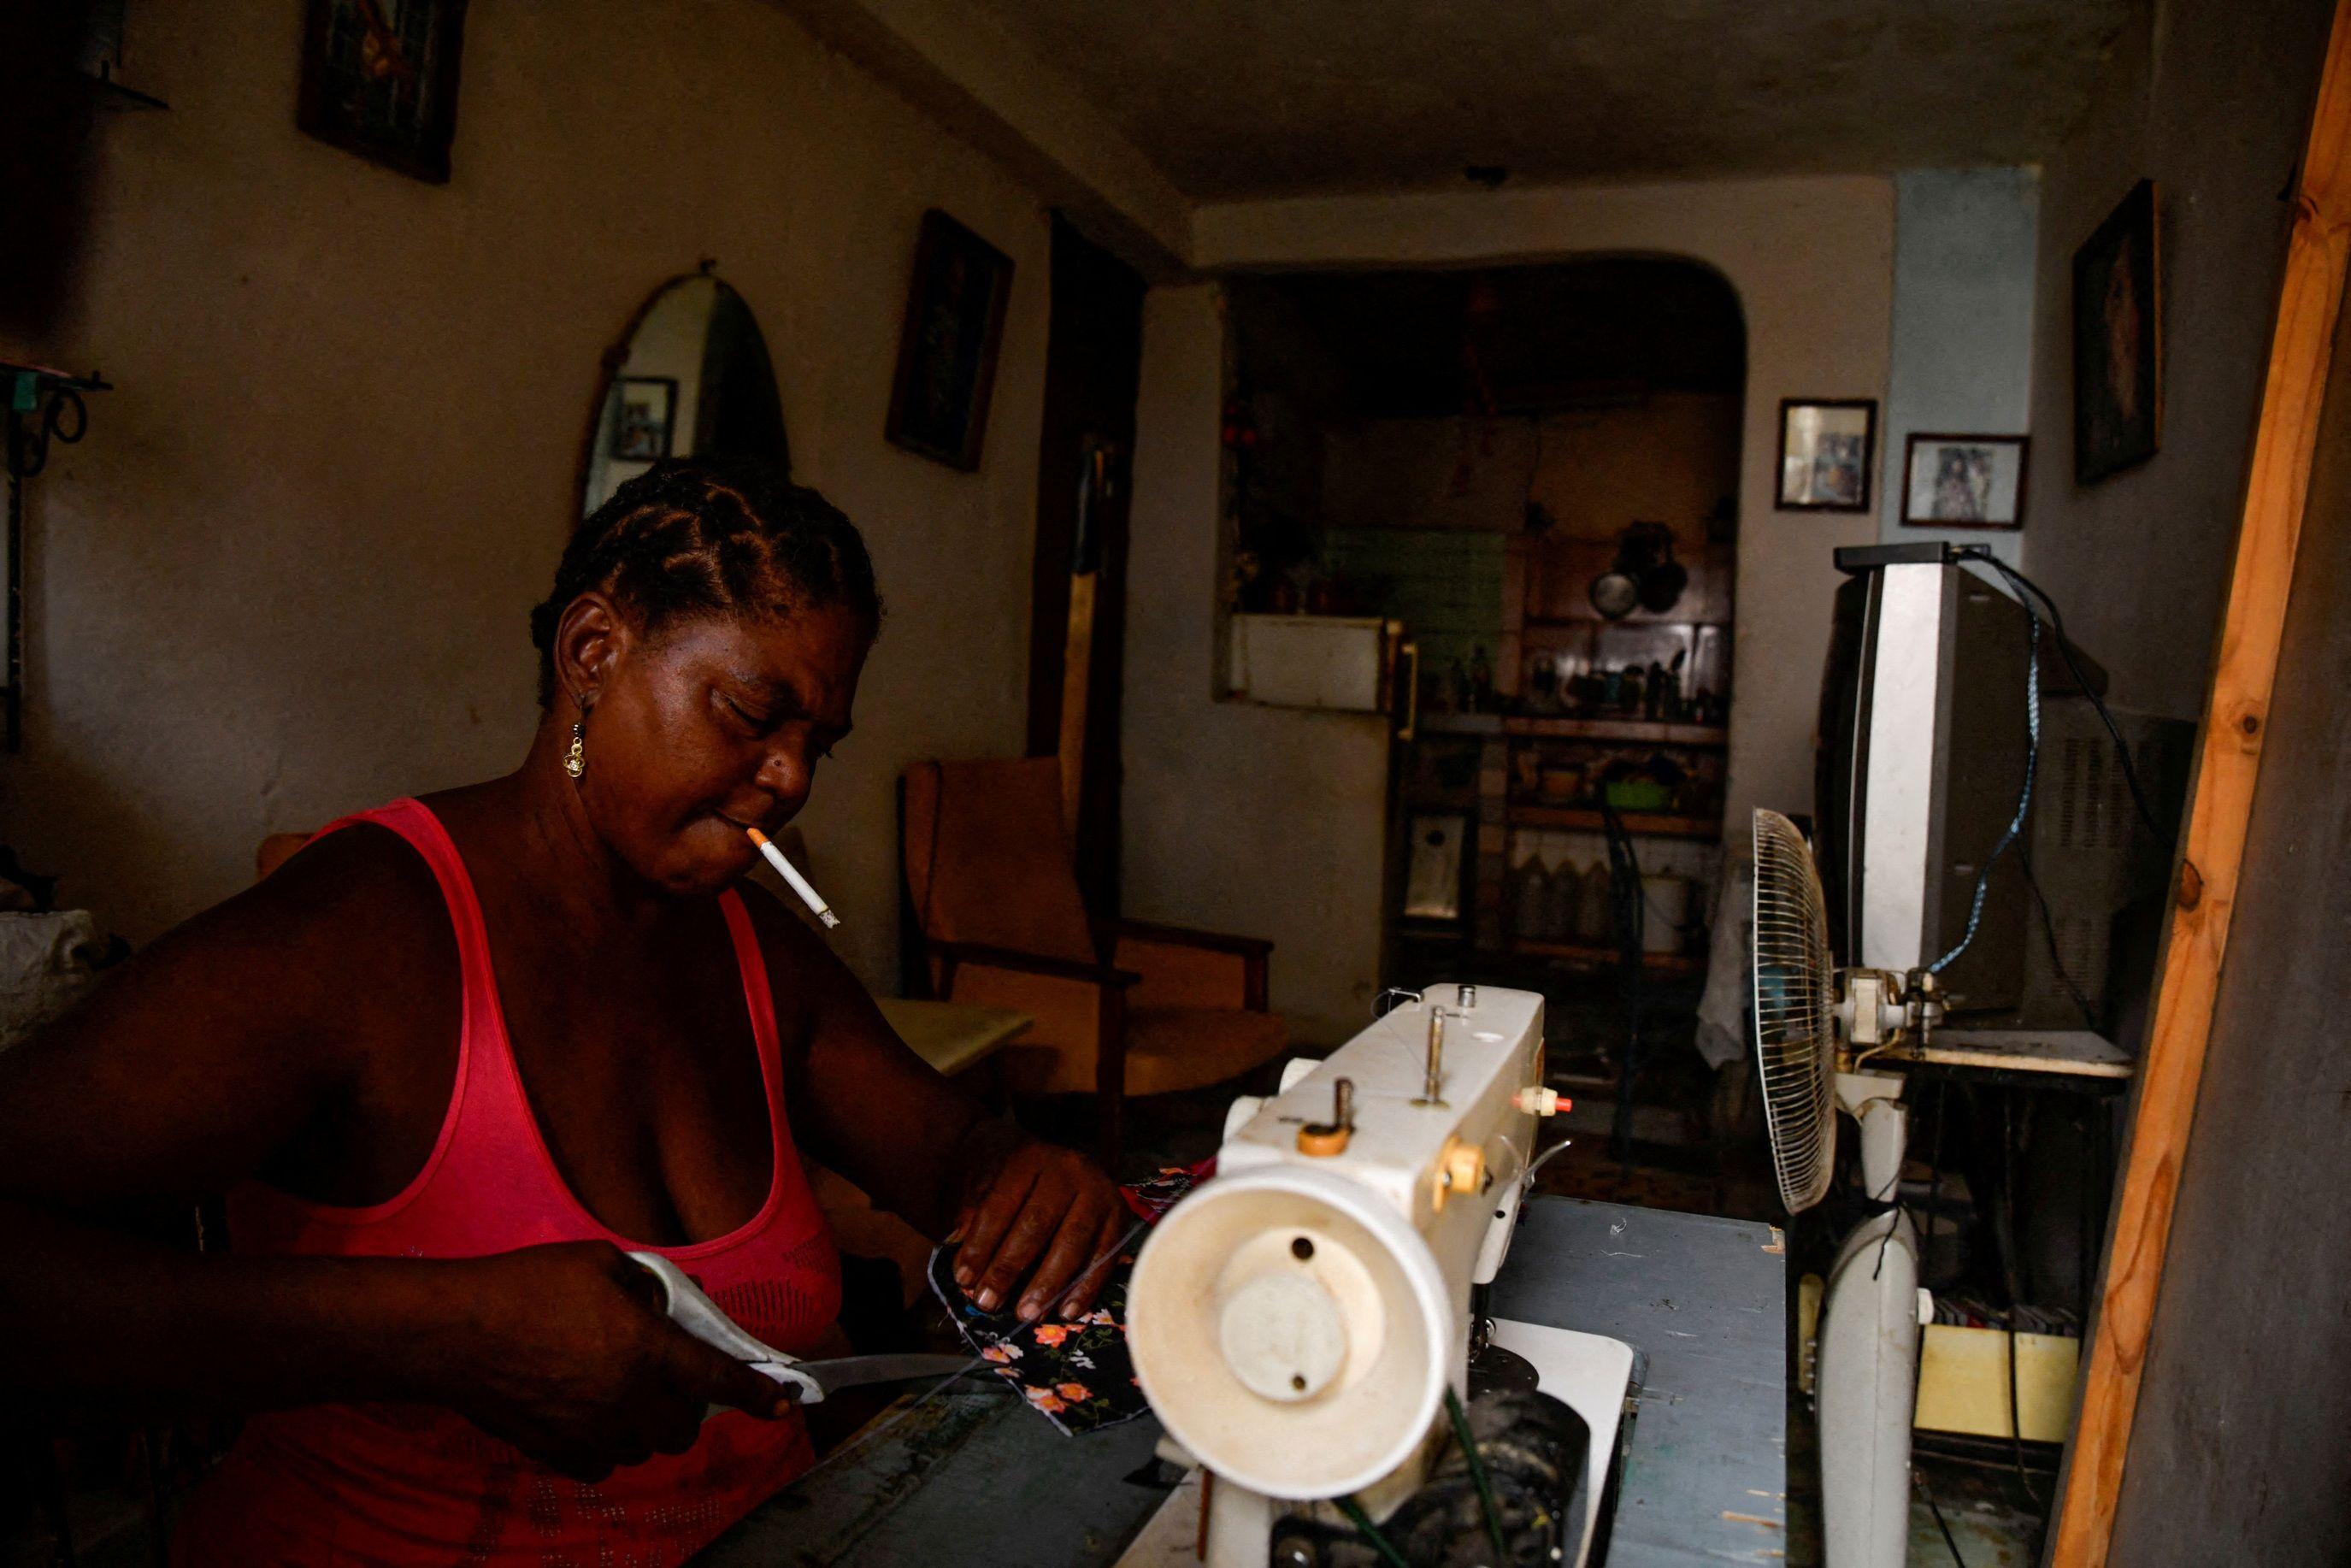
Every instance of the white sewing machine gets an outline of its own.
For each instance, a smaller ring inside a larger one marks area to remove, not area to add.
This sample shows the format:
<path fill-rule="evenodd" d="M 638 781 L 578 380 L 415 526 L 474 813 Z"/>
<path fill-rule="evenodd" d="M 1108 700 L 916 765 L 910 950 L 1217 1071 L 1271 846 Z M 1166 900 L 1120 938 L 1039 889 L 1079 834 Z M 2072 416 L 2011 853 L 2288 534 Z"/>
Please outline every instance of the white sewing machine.
<path fill-rule="evenodd" d="M 1543 999 L 1531 992 L 1446 985 L 1391 1011 L 1323 1062 L 1290 1062 L 1276 1097 L 1240 1099 L 1228 1113 L 1217 1175 L 1168 1212 L 1141 1252 L 1128 1292 L 1129 1341 L 1140 1383 L 1167 1432 L 1162 1455 L 1196 1468 L 1122 1559 L 1122 1568 L 1197 1563 L 1201 1539 L 1211 1568 L 1388 1561 L 1363 1528 L 1411 1534 L 1414 1563 L 1444 1561 L 1429 1545 L 1476 1532 L 1462 1561 L 1489 1562 L 1489 1532 L 1550 1530 L 1567 1568 L 1588 1558 L 1633 1365 L 1632 1350 L 1613 1339 L 1499 1320 L 1480 1344 L 1472 1288 L 1491 1282 L 1510 1247 L 1539 1120 L 1559 1105 L 1543 1083 Z M 1546 1402 L 1472 1391 L 1514 1379 L 1564 1402 L 1589 1431 L 1580 1453 L 1559 1435 L 1575 1425 Z M 1533 1470 L 1512 1475 L 1519 1511 L 1497 1504 L 1488 1470 L 1539 1449 Z M 1527 1516 L 1525 1500 L 1544 1490 L 1543 1475 L 1558 1482 L 1552 1522 Z M 1452 1435 L 1466 1420 L 1486 1457 L 1473 1478 Z"/>

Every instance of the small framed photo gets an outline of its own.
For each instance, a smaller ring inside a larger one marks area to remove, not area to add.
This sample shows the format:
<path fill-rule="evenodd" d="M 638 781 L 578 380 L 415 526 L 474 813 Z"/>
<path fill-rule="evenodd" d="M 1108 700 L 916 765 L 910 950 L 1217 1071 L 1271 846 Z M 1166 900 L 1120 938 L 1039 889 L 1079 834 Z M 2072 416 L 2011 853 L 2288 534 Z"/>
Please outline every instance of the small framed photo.
<path fill-rule="evenodd" d="M 2022 527 L 2029 438 L 2020 435 L 1913 434 L 1907 444 L 1902 521 L 1905 526 L 2015 529 Z"/>
<path fill-rule="evenodd" d="M 427 183 L 446 183 L 450 175 L 466 0 L 308 0 L 296 118 L 299 130 L 354 154 Z"/>
<path fill-rule="evenodd" d="M 966 472 L 978 469 L 1014 264 L 1011 258 L 942 211 L 931 209 L 923 217 L 884 436 L 895 444 Z"/>
<path fill-rule="evenodd" d="M 2086 485 L 2147 460 L 2158 449 L 2161 429 L 2161 299 L 2157 189 L 2151 181 L 2140 180 L 2075 254 L 2073 266 L 2075 481 Z"/>
<path fill-rule="evenodd" d="M 621 377 L 615 381 L 609 455 L 615 461 L 656 462 L 671 455 L 678 388 L 676 379 L 666 377 Z"/>
<path fill-rule="evenodd" d="M 1407 864 L 1402 915 L 1408 919 L 1455 922 L 1461 918 L 1465 843 L 1471 829 L 1468 817 L 1456 814 L 1413 814 L 1408 822 Z"/>
<path fill-rule="evenodd" d="M 1780 474 L 1777 506 L 1780 509 L 1865 512 L 1870 509 L 1876 402 L 1869 400 L 1789 400 L 1781 403 Z"/>

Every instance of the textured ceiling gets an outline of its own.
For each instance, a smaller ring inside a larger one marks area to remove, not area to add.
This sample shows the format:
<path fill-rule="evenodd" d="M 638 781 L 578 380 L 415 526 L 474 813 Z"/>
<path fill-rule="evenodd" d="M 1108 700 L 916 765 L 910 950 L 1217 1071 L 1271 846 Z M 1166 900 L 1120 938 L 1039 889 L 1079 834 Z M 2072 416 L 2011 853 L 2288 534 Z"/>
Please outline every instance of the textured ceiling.
<path fill-rule="evenodd" d="M 1516 183 L 1834 172 L 2034 161 L 2050 151 L 2083 109 L 2100 62 L 2147 0 L 1256 0 L 1116 5 L 1099 0 L 974 0 L 1035 55 L 1052 63 L 1194 200 L 1461 185 L 1465 165 L 1502 165 Z"/>

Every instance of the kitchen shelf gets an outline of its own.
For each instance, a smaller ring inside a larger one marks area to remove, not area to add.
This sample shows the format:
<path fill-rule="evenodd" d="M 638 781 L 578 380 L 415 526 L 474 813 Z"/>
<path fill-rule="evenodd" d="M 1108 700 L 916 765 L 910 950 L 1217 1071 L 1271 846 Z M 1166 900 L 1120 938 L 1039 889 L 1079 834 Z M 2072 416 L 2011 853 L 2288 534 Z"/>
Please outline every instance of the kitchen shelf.
<path fill-rule="evenodd" d="M 1422 730 L 1433 734 L 1490 736 L 1502 733 L 1506 720 L 1499 714 L 1425 709 L 1417 716 L 1416 726 Z"/>
<path fill-rule="evenodd" d="M 1593 719 L 1530 716 L 1503 718 L 1503 733 L 1520 737 L 1717 747 L 1727 745 L 1728 728 L 1721 727 L 1635 719 Z"/>
<path fill-rule="evenodd" d="M 1479 797 L 1474 789 L 1450 790 L 1409 789 L 1404 791 L 1403 803 L 1407 810 L 1417 812 L 1476 814 L 1479 808 Z"/>
<path fill-rule="evenodd" d="M 1709 615 L 1691 616 L 1636 611 L 1622 618 L 1607 618 L 1592 610 L 1583 613 L 1555 617 L 1527 617 L 1520 622 L 1520 634 L 1529 642 L 1550 643 L 1590 634 L 1593 630 L 1623 629 L 1632 631 L 1690 628 L 1730 629 L 1734 622 L 1729 618 Z"/>
<path fill-rule="evenodd" d="M 1520 937 L 1512 939 L 1512 950 L 1524 956 L 1551 957 L 1602 965 L 1615 965 L 1621 958 L 1616 948 L 1594 944 L 1567 943 Z M 1643 967 L 1663 973 L 1696 974 L 1703 967 L 1703 960 L 1696 956 L 1677 953 L 1644 953 Z"/>
<path fill-rule="evenodd" d="M 1721 824 L 1718 819 L 1621 811 L 1616 814 L 1628 835 L 1716 840 L 1720 837 Z M 1507 821 L 1514 825 L 1599 832 L 1606 831 L 1604 813 L 1597 809 L 1553 807 L 1511 802 L 1507 809 Z"/>

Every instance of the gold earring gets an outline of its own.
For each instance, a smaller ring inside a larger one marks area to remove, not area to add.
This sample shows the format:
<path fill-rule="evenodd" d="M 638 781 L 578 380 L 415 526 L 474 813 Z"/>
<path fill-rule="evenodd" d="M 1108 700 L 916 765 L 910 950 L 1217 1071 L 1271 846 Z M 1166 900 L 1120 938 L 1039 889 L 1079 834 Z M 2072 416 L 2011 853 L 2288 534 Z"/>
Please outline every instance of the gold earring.
<path fill-rule="evenodd" d="M 582 777 L 586 769 L 584 748 L 584 720 L 574 724 L 570 743 L 563 765 L 568 776 L 576 780 Z"/>

